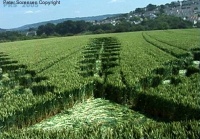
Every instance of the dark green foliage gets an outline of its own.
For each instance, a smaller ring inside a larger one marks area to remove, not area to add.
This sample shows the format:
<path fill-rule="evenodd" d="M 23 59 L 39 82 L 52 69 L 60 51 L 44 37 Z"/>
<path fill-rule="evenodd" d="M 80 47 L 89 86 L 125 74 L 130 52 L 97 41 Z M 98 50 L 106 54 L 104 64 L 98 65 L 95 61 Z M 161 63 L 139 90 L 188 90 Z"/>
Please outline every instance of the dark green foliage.
<path fill-rule="evenodd" d="M 147 8 L 148 11 L 152 11 L 156 9 L 157 7 L 157 6 L 152 4 L 148 4 L 146 8 Z"/>
<path fill-rule="evenodd" d="M 196 73 L 200 73 L 200 69 L 196 67 L 192 66 L 189 66 L 187 69 L 187 70 L 186 76 L 191 76 L 191 75 Z"/>
<path fill-rule="evenodd" d="M 194 60 L 200 60 L 200 51 L 195 51 L 194 54 Z"/>
<path fill-rule="evenodd" d="M 18 32 L 8 31 L 7 31 L 8 32 L 4 32 L 0 33 L 0 42 L 3 42 L 8 40 L 11 41 L 21 40 L 21 39 L 25 36 Z"/>
<path fill-rule="evenodd" d="M 56 33 L 62 35 L 72 35 L 82 33 L 89 31 L 96 34 L 114 32 L 126 32 L 133 31 L 152 30 L 158 30 L 173 29 L 190 28 L 192 27 L 192 23 L 188 21 L 184 21 L 184 20 L 178 17 L 171 16 L 165 15 L 164 14 L 159 16 L 155 19 L 151 19 L 145 20 L 140 24 L 136 25 L 126 21 L 122 16 L 119 20 L 120 22 L 114 26 L 111 23 L 93 25 L 93 24 L 83 21 L 66 21 L 62 23 L 56 24 L 58 25 L 48 24 L 39 26 L 37 31 L 38 35 L 42 35 L 44 32 L 47 36 L 55 34 Z M 151 4 L 148 5 L 150 11 L 157 7 L 156 6 Z M 141 12 L 142 8 L 139 8 L 135 11 Z"/>
<path fill-rule="evenodd" d="M 184 21 L 184 20 L 178 17 L 173 16 L 169 16 L 164 14 L 159 16 L 155 19 L 151 19 L 146 21 L 145 20 L 140 24 L 143 25 L 145 28 L 145 30 L 157 30 L 174 29 L 179 29 L 190 28 L 192 27 L 192 23 L 188 21 Z"/>
<path fill-rule="evenodd" d="M 68 20 L 70 21 L 66 21 L 62 23 L 57 24 L 55 28 L 56 28 L 55 31 L 57 33 L 61 35 L 66 35 L 73 34 L 71 35 L 81 33 L 87 31 L 90 24 L 91 23 L 88 23 L 84 21 L 72 21 Z"/>
<path fill-rule="evenodd" d="M 135 11 L 137 13 L 144 13 L 145 12 L 144 8 L 136 8 Z"/>

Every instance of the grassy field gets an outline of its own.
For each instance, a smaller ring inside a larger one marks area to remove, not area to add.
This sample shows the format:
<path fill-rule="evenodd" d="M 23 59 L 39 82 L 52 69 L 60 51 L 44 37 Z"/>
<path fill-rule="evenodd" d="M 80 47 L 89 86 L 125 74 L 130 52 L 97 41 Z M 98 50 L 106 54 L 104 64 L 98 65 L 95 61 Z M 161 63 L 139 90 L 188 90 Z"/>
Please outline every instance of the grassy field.
<path fill-rule="evenodd" d="M 195 29 L 188 29 L 186 30 L 172 30 L 120 33 L 51 38 L 34 40 L 0 43 L 0 132 L 0 138 L 55 138 L 54 134 L 59 138 L 166 138 L 200 138 L 200 83 L 199 79 L 200 75 L 200 61 L 199 30 Z M 33 134 L 38 136 L 32 137 Z"/>

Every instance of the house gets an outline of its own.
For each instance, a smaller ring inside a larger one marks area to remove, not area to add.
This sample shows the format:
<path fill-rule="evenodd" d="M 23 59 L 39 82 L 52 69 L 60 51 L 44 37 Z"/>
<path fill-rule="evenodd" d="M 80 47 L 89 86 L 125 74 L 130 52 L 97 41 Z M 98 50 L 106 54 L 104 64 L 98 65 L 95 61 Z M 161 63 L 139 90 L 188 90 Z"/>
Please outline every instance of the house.
<path fill-rule="evenodd" d="M 37 32 L 35 31 L 28 31 L 26 34 L 26 36 L 37 36 Z"/>

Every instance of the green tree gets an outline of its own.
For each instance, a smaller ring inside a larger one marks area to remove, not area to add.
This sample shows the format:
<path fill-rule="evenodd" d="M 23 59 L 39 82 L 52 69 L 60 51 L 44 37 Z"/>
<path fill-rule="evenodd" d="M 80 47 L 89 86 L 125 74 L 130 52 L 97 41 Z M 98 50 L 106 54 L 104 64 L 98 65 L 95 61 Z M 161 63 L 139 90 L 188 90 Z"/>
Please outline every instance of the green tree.
<path fill-rule="evenodd" d="M 135 13 L 144 13 L 145 12 L 144 8 L 136 8 L 135 11 Z"/>
<path fill-rule="evenodd" d="M 55 25 L 51 23 L 47 23 L 44 28 L 44 31 L 47 36 L 54 34 L 55 30 Z"/>
<path fill-rule="evenodd" d="M 75 24 L 75 28 L 74 32 L 75 34 L 80 33 L 86 31 L 88 27 L 87 28 L 87 23 L 84 21 L 76 21 Z"/>
<path fill-rule="evenodd" d="M 147 11 L 152 11 L 156 9 L 157 7 L 157 6 L 152 4 L 148 4 L 146 8 L 147 8 Z"/>
<path fill-rule="evenodd" d="M 126 32 L 131 31 L 131 28 L 132 26 L 130 22 L 121 22 L 121 23 L 116 25 L 115 30 L 115 32 Z"/>
<path fill-rule="evenodd" d="M 43 25 L 42 25 L 38 27 L 37 31 L 37 35 L 39 35 L 39 36 L 43 34 L 44 32 L 45 34 L 44 28 L 45 30 L 45 26 Z"/>
<path fill-rule="evenodd" d="M 140 17 L 137 17 L 135 16 L 129 19 L 131 21 L 140 21 Z"/>
<path fill-rule="evenodd" d="M 196 24 L 197 28 L 200 28 L 200 22 L 199 22 Z"/>
<path fill-rule="evenodd" d="M 165 10 L 165 6 L 164 5 L 160 5 L 159 11 L 161 15 L 162 14 L 165 13 L 164 8 Z"/>
<path fill-rule="evenodd" d="M 169 26 L 167 22 L 160 21 L 159 23 L 158 21 L 157 28 L 159 30 L 164 30 L 169 29 Z"/>
<path fill-rule="evenodd" d="M 131 31 L 141 31 L 145 30 L 144 26 L 140 25 L 133 25 L 131 29 Z"/>
<path fill-rule="evenodd" d="M 66 21 L 62 23 L 57 24 L 56 28 L 56 32 L 62 35 L 73 34 L 77 31 L 75 29 L 76 27 L 75 22 L 70 20 L 69 20 L 67 21 Z"/>

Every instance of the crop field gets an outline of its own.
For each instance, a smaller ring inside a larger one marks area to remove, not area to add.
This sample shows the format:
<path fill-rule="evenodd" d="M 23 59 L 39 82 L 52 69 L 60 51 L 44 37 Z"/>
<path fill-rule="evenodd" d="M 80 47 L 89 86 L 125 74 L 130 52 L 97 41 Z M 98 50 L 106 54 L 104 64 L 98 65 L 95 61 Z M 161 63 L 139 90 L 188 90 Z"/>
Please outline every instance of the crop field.
<path fill-rule="evenodd" d="M 125 138 L 166 138 L 195 139 L 200 138 L 200 44 L 199 38 L 200 34 L 198 29 L 189 29 L 185 30 L 176 30 L 152 31 L 120 33 L 52 38 L 23 41 L 0 43 L 0 139 L 12 138 L 16 139 L 69 138 L 104 138 L 108 139 Z"/>

